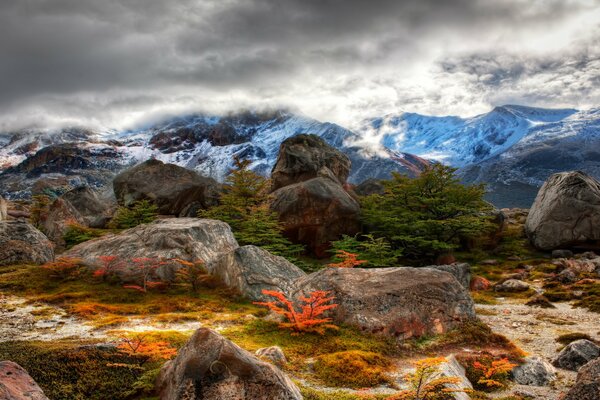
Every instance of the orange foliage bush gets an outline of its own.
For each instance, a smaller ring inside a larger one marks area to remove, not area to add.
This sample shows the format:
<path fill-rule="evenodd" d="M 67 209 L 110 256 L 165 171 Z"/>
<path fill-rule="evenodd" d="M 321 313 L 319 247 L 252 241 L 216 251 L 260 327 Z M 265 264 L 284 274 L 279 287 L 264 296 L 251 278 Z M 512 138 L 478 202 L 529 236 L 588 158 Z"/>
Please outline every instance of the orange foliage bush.
<path fill-rule="evenodd" d="M 336 250 L 336 258 L 341 259 L 341 261 L 337 263 L 332 263 L 328 264 L 328 267 L 337 268 L 351 268 L 367 263 L 367 260 L 358 260 L 358 254 L 348 252 L 344 250 Z"/>
<path fill-rule="evenodd" d="M 76 279 L 82 276 L 85 272 L 85 268 L 82 264 L 83 262 L 80 258 L 64 257 L 60 257 L 52 262 L 47 263 L 41 266 L 48 274 L 50 278 L 63 281 Z"/>
<path fill-rule="evenodd" d="M 124 285 L 123 287 L 127 289 L 133 289 L 145 293 L 150 289 L 166 288 L 167 284 L 159 281 L 152 281 L 151 279 L 155 277 L 158 269 L 162 266 L 169 264 L 169 263 L 157 258 L 139 257 L 141 258 L 134 258 L 131 260 L 135 267 L 134 271 L 137 275 L 139 284 L 134 284 Z"/>
<path fill-rule="evenodd" d="M 447 385 L 454 385 L 460 383 L 460 378 L 456 377 L 451 377 L 439 376 L 439 366 L 447 360 L 443 357 L 436 357 L 423 359 L 415 362 L 416 369 L 414 373 L 406 374 L 405 379 L 409 385 L 409 389 L 404 390 L 388 398 L 387 400 L 447 400 L 454 399 L 453 393 L 461 390 L 448 388 Z"/>
<path fill-rule="evenodd" d="M 478 386 L 482 386 L 489 390 L 499 389 L 505 386 L 505 382 L 507 381 L 509 372 L 518 365 L 511 363 L 506 357 L 499 360 L 492 360 L 487 362 L 473 361 L 473 368 L 481 373 L 476 383 Z"/>
<path fill-rule="evenodd" d="M 263 290 L 262 293 L 268 296 L 275 297 L 275 301 L 265 302 L 254 302 L 254 304 L 265 306 L 274 312 L 285 317 L 288 320 L 279 324 L 281 328 L 290 329 L 296 333 L 305 332 L 315 332 L 323 335 L 326 329 L 337 329 L 337 326 L 330 324 L 332 318 L 323 318 L 322 315 L 325 311 L 332 309 L 339 305 L 331 303 L 335 297 L 328 297 L 331 292 L 325 291 L 314 291 L 310 293 L 309 297 L 300 296 L 299 300 L 301 303 L 301 311 L 297 311 L 295 305 L 283 293 L 269 290 Z"/>
<path fill-rule="evenodd" d="M 176 271 L 176 280 L 182 284 L 187 285 L 191 288 L 192 292 L 196 293 L 202 285 L 212 280 L 212 277 L 207 272 L 202 261 L 191 262 L 180 259 L 174 259 L 172 260 L 182 266 Z"/>
<path fill-rule="evenodd" d="M 118 346 L 118 349 L 122 352 L 129 355 L 141 357 L 146 361 L 168 360 L 174 357 L 177 353 L 177 349 L 173 347 L 167 342 L 162 341 L 154 342 L 148 342 L 143 334 L 139 334 L 132 337 L 123 336 L 120 338 L 121 342 Z"/>

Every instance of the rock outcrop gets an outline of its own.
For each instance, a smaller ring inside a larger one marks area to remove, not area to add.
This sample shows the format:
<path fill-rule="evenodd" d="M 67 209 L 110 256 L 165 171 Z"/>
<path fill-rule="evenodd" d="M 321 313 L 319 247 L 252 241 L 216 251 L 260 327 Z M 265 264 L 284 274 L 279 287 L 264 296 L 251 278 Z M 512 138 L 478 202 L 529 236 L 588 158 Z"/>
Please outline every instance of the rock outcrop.
<path fill-rule="evenodd" d="M 427 268 L 431 268 L 447 272 L 453 275 L 461 285 L 467 289 L 469 289 L 471 281 L 471 269 L 470 264 L 466 263 L 452 263 L 454 264 L 440 265 L 433 265 L 425 267 Z"/>
<path fill-rule="evenodd" d="M 556 379 L 556 370 L 550 363 L 538 357 L 527 357 L 522 364 L 514 368 L 511 373 L 513 380 L 517 383 L 522 385 L 539 386 L 546 386 Z"/>
<path fill-rule="evenodd" d="M 271 176 L 272 182 L 272 190 L 276 190 L 283 187 L 312 179 L 324 174 L 331 175 L 340 184 L 344 184 L 348 177 L 350 171 L 351 163 L 349 158 L 338 150 L 329 145 L 322 139 L 315 135 L 302 134 L 289 138 L 282 142 L 277 160 L 273 168 Z"/>
<path fill-rule="evenodd" d="M 1 196 L 0 197 L 0 221 L 3 221 L 7 219 L 7 203 L 5 199 Z"/>
<path fill-rule="evenodd" d="M 600 399 L 600 357 L 584 365 L 578 372 L 578 373 L 575 385 L 570 389 L 562 400 L 595 400 Z"/>
<path fill-rule="evenodd" d="M 210 329 L 202 328 L 195 332 L 191 338 L 181 349 L 177 357 L 163 366 L 157 381 L 157 389 L 161 400 L 210 400 L 214 399 L 227 400 L 301 400 L 302 396 L 298 388 L 282 371 L 272 364 L 262 361 Z"/>
<path fill-rule="evenodd" d="M 575 371 L 590 361 L 599 357 L 600 357 L 600 347 L 588 340 L 584 339 L 580 339 L 569 344 L 563 348 L 557 356 L 552 362 L 554 366 L 565 369 Z"/>
<path fill-rule="evenodd" d="M 337 240 L 344 234 L 353 235 L 360 231 L 360 223 L 359 219 L 360 207 L 358 203 L 340 184 L 329 178 L 319 177 L 280 188 L 272 193 L 273 199 L 271 208 L 276 211 L 284 227 L 284 235 L 294 242 L 306 245 L 308 249 L 318 256 L 325 256 L 330 241 Z"/>
<path fill-rule="evenodd" d="M 208 267 L 208 271 L 211 275 L 216 276 L 226 285 L 236 289 L 244 296 L 255 301 L 263 301 L 271 298 L 262 294 L 262 290 L 272 290 L 282 292 L 288 295 L 294 291 L 296 281 L 306 275 L 303 271 L 282 257 L 276 256 L 261 248 L 249 245 L 238 248 L 223 256 L 219 260 Z"/>
<path fill-rule="evenodd" d="M 0 222 L 0 265 L 23 264 L 42 264 L 54 260 L 54 246 L 43 233 L 24 220 L 9 220 Z"/>
<path fill-rule="evenodd" d="M 65 252 L 63 256 L 80 258 L 92 269 L 100 267 L 101 263 L 98 257 L 109 255 L 115 256 L 124 261 L 128 261 L 138 257 L 156 258 L 165 260 L 175 258 L 191 261 L 202 260 L 208 267 L 223 255 L 239 247 L 229 227 L 225 222 L 215 220 L 191 218 L 173 218 L 158 220 L 126 230 L 119 234 L 112 234 L 80 244 Z M 169 281 L 172 277 L 172 267 L 159 269 L 158 278 Z M 132 273 L 130 269 L 126 268 L 119 272 L 122 278 L 126 278 Z"/>
<path fill-rule="evenodd" d="M 316 290 L 330 291 L 335 298 L 334 303 L 339 305 L 329 312 L 335 323 L 343 323 L 352 325 L 364 331 L 404 339 L 430 334 L 443 333 L 468 321 L 476 319 L 473 302 L 468 292 L 450 273 L 428 268 L 399 268 L 348 269 L 342 268 L 327 268 L 307 276 L 297 282 L 299 289 L 295 297 L 301 294 L 305 295 Z"/>
<path fill-rule="evenodd" d="M 159 213 L 167 215 L 186 216 L 196 216 L 192 212 L 217 204 L 220 186 L 214 179 L 201 176 L 195 172 L 173 164 L 166 164 L 159 160 L 151 159 L 121 173 L 114 178 L 113 187 L 116 198 L 120 205 L 129 206 L 139 200 L 149 200 L 158 206 Z"/>
<path fill-rule="evenodd" d="M 22 367 L 15 363 L 10 361 L 0 361 L 0 399 L 7 400 L 48 400 L 42 390 L 29 374 Z"/>
<path fill-rule="evenodd" d="M 573 246 L 585 246 L 591 244 L 597 244 L 600 240 L 600 182 L 584 173 L 579 171 L 554 174 L 546 181 L 540 190 L 529 212 L 525 226 L 526 232 L 532 244 L 539 249 L 548 250 Z"/>

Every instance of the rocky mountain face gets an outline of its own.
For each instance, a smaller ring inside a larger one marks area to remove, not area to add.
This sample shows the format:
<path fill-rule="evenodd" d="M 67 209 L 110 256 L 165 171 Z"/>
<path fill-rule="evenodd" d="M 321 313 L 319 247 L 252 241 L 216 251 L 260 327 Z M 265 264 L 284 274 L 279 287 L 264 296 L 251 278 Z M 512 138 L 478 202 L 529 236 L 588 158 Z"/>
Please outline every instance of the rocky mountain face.
<path fill-rule="evenodd" d="M 449 117 L 435 117 L 409 113 L 373 119 L 365 122 L 364 131 L 368 131 L 378 137 L 383 145 L 391 150 L 411 153 L 426 159 L 435 160 L 457 167 L 463 180 L 468 183 L 487 183 L 489 192 L 488 199 L 498 207 L 530 207 L 540 186 L 551 174 L 568 170 L 581 170 L 595 177 L 600 177 L 600 154 L 598 150 L 600 143 L 600 109 L 581 111 L 570 109 L 547 109 L 508 105 L 494 108 L 491 112 L 470 118 Z"/>
<path fill-rule="evenodd" d="M 276 111 L 267 113 L 243 112 L 220 117 L 199 114 L 169 119 L 140 129 L 122 132 L 98 132 L 81 129 L 66 129 L 58 131 L 27 131 L 0 134 L 0 191 L 10 198 L 27 198 L 33 193 L 85 185 L 98 188 L 107 185 L 118 172 L 128 167 L 153 158 L 194 170 L 202 175 L 223 181 L 231 167 L 234 156 L 253 160 L 251 168 L 265 176 L 269 174 L 276 160 L 281 142 L 290 137 L 305 133 L 315 134 L 334 147 L 346 154 L 353 163 L 348 182 L 359 183 L 368 178 L 387 178 L 393 170 L 415 175 L 429 163 L 425 160 L 410 154 L 384 149 L 374 152 L 352 144 L 358 138 L 358 134 L 334 124 L 321 122 L 285 111 Z"/>

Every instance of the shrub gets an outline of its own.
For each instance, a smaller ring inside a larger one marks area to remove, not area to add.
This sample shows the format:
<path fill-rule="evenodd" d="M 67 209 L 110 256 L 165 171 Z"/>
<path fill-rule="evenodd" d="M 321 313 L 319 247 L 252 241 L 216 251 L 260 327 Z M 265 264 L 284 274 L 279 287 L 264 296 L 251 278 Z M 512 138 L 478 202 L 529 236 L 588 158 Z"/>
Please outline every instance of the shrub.
<path fill-rule="evenodd" d="M 326 329 L 337 329 L 337 326 L 330 324 L 332 318 L 323 318 L 322 314 L 326 311 L 334 308 L 338 305 L 330 302 L 334 301 L 334 297 L 328 297 L 331 292 L 323 291 L 317 291 L 311 292 L 309 297 L 300 297 L 299 299 L 302 304 L 300 313 L 296 310 L 296 306 L 281 292 L 267 290 L 263 290 L 262 293 L 275 298 L 275 301 L 265 302 L 254 302 L 254 304 L 265 306 L 274 312 L 285 317 L 288 320 L 279 324 L 280 328 L 291 329 L 294 333 L 309 332 L 315 332 L 323 335 Z"/>
<path fill-rule="evenodd" d="M 158 281 L 152 281 L 156 276 L 158 269 L 162 266 L 167 265 L 170 263 L 157 258 L 139 257 L 131 260 L 134 265 L 134 273 L 139 284 L 134 284 L 124 285 L 124 288 L 137 290 L 141 292 L 146 293 L 148 289 L 161 288 L 165 287 L 166 283 Z"/>
<path fill-rule="evenodd" d="M 177 353 L 177 349 L 171 346 L 168 342 L 162 341 L 153 341 L 147 340 L 146 336 L 142 334 L 137 334 L 130 336 L 121 336 L 120 340 L 121 342 L 117 348 L 124 353 L 131 356 L 136 356 L 139 365 L 141 365 L 148 361 L 168 360 L 174 357 Z"/>
<path fill-rule="evenodd" d="M 34 226 L 39 229 L 42 227 L 48 216 L 50 204 L 50 200 L 49 196 L 45 195 L 36 195 L 32 197 L 32 203 L 30 209 L 30 223 Z"/>
<path fill-rule="evenodd" d="M 402 250 L 394 250 L 386 239 L 381 237 L 377 238 L 370 234 L 360 236 L 361 241 L 356 237 L 345 235 L 339 240 L 332 243 L 333 252 L 346 251 L 352 253 L 357 254 L 360 259 L 366 261 L 363 265 L 366 267 L 372 267 L 376 268 L 383 267 L 388 267 L 396 265 L 398 258 L 402 255 Z"/>
<path fill-rule="evenodd" d="M 87 241 L 96 238 L 103 236 L 106 233 L 102 230 L 89 228 L 76 223 L 69 223 L 62 237 L 65 243 L 67 249 L 72 247 L 76 245 Z"/>
<path fill-rule="evenodd" d="M 117 256 L 104 255 L 97 258 L 102 262 L 102 266 L 93 272 L 94 277 L 100 277 L 104 281 L 116 278 L 116 273 L 125 267 L 125 263 L 120 260 Z"/>
<path fill-rule="evenodd" d="M 143 224 L 149 223 L 156 219 L 158 214 L 158 207 L 154 204 L 147 200 L 142 200 L 133 204 L 130 208 L 120 206 L 109 224 L 109 228 L 122 229 L 127 229 Z"/>
<path fill-rule="evenodd" d="M 594 342 L 595 340 L 589 335 L 585 333 L 577 332 L 573 332 L 575 333 L 569 333 L 561 335 L 557 338 L 556 337 L 556 342 L 557 342 L 565 346 L 573 342 L 581 339 L 585 339 Z"/>
<path fill-rule="evenodd" d="M 467 378 L 472 382 L 475 389 L 485 391 L 492 391 L 504 388 L 508 384 L 510 371 L 518 365 L 512 363 L 506 358 L 497 358 L 489 354 L 484 354 L 476 357 L 463 358 L 461 361 L 465 367 Z"/>
<path fill-rule="evenodd" d="M 62 281 L 72 280 L 80 278 L 86 271 L 86 269 L 83 265 L 83 260 L 78 258 L 66 257 L 60 257 L 52 262 L 47 263 L 41 266 L 42 269 L 46 271 L 51 279 Z"/>
<path fill-rule="evenodd" d="M 435 358 L 428 358 L 415 362 L 416 369 L 414 373 L 410 373 L 405 376 L 405 379 L 409 385 L 409 389 L 403 391 L 389 398 L 389 400 L 450 400 L 454 399 L 452 392 L 456 392 L 457 390 L 447 388 L 448 385 L 456 384 L 460 382 L 460 378 L 439 376 L 439 368 L 442 363 L 446 361 L 444 357 L 439 357 Z"/>
<path fill-rule="evenodd" d="M 179 259 L 173 259 L 173 261 L 180 264 L 182 266 L 176 272 L 176 281 L 181 284 L 189 286 L 192 292 L 197 293 L 199 289 L 202 285 L 212 281 L 213 277 L 207 272 L 202 261 L 190 262 Z"/>
<path fill-rule="evenodd" d="M 391 366 L 391 361 L 382 355 L 377 353 L 354 350 L 352 351 L 344 351 L 323 355 L 317 358 L 314 366 L 314 370 L 317 377 L 329 386 L 359 388 L 370 387 L 387 382 L 390 380 L 386 373 Z"/>
<path fill-rule="evenodd" d="M 357 254 L 348 252 L 344 250 L 336 250 L 336 258 L 340 261 L 336 263 L 332 263 L 328 264 L 328 267 L 337 268 L 353 268 L 362 265 L 368 262 L 365 260 L 359 260 Z"/>
<path fill-rule="evenodd" d="M 491 206 L 482 199 L 485 192 L 483 185 L 469 186 L 462 185 L 454 175 L 455 169 L 436 163 L 422 172 L 419 177 L 413 179 L 398 173 L 393 173 L 393 179 L 383 182 L 385 189 L 384 194 L 373 194 L 362 199 L 362 210 L 364 222 L 372 231 L 375 236 L 385 238 L 396 249 L 401 249 L 405 257 L 415 259 L 426 259 L 431 260 L 442 254 L 458 249 L 462 240 L 478 237 L 493 227 L 489 217 L 482 216 L 483 212 L 489 210 Z"/>

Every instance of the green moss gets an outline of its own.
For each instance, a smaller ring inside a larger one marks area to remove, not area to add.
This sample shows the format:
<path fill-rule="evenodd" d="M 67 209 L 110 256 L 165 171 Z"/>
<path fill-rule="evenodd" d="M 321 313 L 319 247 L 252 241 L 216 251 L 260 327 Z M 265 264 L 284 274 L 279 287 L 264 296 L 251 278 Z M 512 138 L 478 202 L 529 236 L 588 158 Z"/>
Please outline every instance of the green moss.
<path fill-rule="evenodd" d="M 81 342 L 58 341 L 54 342 L 34 342 L 15 341 L 0 343 L 0 359 L 14 361 L 27 370 L 32 377 L 40 386 L 48 397 L 54 400 L 86 400 L 125 399 L 127 391 L 134 390 L 134 385 L 138 378 L 144 371 L 139 369 L 138 365 L 140 361 L 136 357 L 128 356 L 116 351 L 105 351 L 92 346 L 81 346 Z"/>
<path fill-rule="evenodd" d="M 595 340 L 589 335 L 585 333 L 577 332 L 572 332 L 574 333 L 569 333 L 561 335 L 560 336 L 556 338 L 556 342 L 566 346 L 568 344 L 577 340 L 584 339 L 591 341 Z"/>
<path fill-rule="evenodd" d="M 385 373 L 390 369 L 391 361 L 381 354 L 369 352 L 353 350 L 328 354 L 317 357 L 314 367 L 315 376 L 329 386 L 340 387 L 362 388 L 375 386 L 384 383 L 389 382 L 389 378 Z"/>
<path fill-rule="evenodd" d="M 300 390 L 304 400 L 377 400 L 389 398 L 389 395 L 377 395 L 355 394 L 345 391 L 338 390 L 336 391 L 319 391 L 313 388 L 310 388 L 305 386 L 299 385 Z"/>

